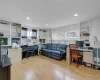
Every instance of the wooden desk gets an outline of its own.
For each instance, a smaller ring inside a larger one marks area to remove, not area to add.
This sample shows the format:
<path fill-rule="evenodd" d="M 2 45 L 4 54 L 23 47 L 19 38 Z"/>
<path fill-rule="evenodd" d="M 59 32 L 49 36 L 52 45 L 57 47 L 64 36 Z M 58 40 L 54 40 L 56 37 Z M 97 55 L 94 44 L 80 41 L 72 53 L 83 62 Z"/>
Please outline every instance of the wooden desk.
<path fill-rule="evenodd" d="M 93 52 L 93 50 L 87 49 L 82 48 L 84 49 L 81 48 L 78 48 L 79 51 L 88 52 Z"/>
<path fill-rule="evenodd" d="M 87 65 L 87 63 L 92 64 L 93 64 L 93 50 L 85 49 L 80 49 L 80 48 L 77 50 L 83 51 L 83 63 L 84 61 Z"/>
<path fill-rule="evenodd" d="M 85 49 L 78 48 L 79 51 L 83 51 L 83 55 L 82 53 L 83 57 L 83 62 L 93 64 L 93 50 Z M 66 52 L 66 60 L 69 64 L 70 62 L 70 51 L 69 47 L 67 47 Z"/>

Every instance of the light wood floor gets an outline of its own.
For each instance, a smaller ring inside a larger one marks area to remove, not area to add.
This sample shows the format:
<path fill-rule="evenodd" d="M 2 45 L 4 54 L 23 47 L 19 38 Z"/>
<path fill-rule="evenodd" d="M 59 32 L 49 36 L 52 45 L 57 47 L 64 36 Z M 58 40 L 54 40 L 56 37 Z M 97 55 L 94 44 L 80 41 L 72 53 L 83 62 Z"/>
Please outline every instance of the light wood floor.
<path fill-rule="evenodd" d="M 77 69 L 75 64 L 74 64 L 71 65 L 67 64 L 65 60 L 62 61 L 58 61 L 47 57 L 41 56 L 37 56 L 35 57 L 31 57 L 27 59 L 24 59 L 24 60 L 13 64 L 11 68 L 11 76 L 12 80 L 100 80 L 100 71 L 98 70 L 93 70 L 89 68 L 83 66 L 79 66 Z"/>

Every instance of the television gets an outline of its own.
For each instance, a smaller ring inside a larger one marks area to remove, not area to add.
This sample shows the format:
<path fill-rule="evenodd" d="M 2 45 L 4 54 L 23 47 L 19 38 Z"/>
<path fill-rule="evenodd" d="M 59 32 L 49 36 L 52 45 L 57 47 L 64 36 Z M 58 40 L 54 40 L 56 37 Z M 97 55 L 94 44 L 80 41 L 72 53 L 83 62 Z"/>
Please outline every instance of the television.
<path fill-rule="evenodd" d="M 84 41 L 76 41 L 76 43 L 78 46 L 79 47 L 84 47 Z"/>
<path fill-rule="evenodd" d="M 0 40 L 0 44 L 3 45 L 8 45 L 8 38 L 1 37 Z"/>
<path fill-rule="evenodd" d="M 88 43 L 85 45 L 88 47 L 91 45 Z"/>

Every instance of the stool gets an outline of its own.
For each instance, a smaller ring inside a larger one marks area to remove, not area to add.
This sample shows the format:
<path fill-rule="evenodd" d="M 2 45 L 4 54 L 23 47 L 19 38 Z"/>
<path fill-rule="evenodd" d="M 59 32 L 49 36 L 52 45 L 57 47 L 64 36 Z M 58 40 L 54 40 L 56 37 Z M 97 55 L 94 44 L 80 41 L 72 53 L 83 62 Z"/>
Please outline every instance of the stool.
<path fill-rule="evenodd" d="M 28 58 L 29 53 L 31 53 L 33 58 L 34 55 L 35 57 L 35 51 L 29 50 L 28 52 L 27 50 L 26 57 Z"/>

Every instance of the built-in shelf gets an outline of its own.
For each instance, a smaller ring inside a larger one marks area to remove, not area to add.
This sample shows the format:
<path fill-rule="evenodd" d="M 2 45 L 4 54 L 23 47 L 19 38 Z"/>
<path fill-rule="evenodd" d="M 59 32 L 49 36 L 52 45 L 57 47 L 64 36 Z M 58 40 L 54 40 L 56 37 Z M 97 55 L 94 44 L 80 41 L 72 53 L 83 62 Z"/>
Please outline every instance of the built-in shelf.
<path fill-rule="evenodd" d="M 27 36 L 23 36 L 20 38 L 27 38 Z"/>
<path fill-rule="evenodd" d="M 83 33 L 83 36 L 90 36 L 90 34 L 88 33 Z"/>
<path fill-rule="evenodd" d="M 7 38 L 8 42 L 7 40 L 7 45 L 11 45 L 12 43 L 12 39 L 17 39 L 15 40 L 20 39 L 20 42 L 21 40 L 24 44 L 24 39 L 27 44 L 29 38 L 31 40 L 30 43 L 39 38 L 37 36 L 38 29 L 37 31 L 37 28 L 33 29 L 35 28 L 32 29 L 27 27 L 28 28 L 24 27 L 21 27 L 23 26 L 19 23 L 12 22 L 3 20 L 0 20 L 0 30 L 1 34 L 0 37 L 3 38 Z M 28 31 L 32 31 L 32 36 L 28 37 L 27 32 Z M 40 41 L 38 39 L 37 43 Z M 45 33 L 45 30 L 44 31 Z"/>

